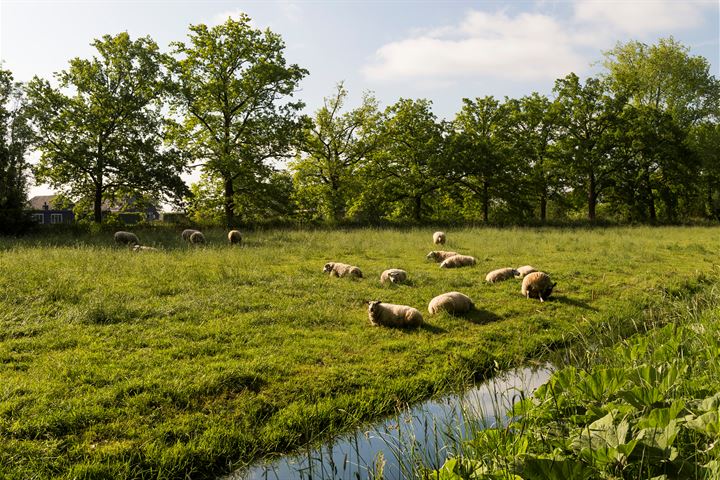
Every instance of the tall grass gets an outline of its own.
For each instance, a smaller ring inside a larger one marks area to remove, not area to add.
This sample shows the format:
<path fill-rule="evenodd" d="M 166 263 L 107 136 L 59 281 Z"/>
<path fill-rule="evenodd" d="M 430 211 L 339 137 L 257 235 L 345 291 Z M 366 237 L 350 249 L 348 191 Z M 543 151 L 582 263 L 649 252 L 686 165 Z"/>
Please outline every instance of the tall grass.
<path fill-rule="evenodd" d="M 242 248 L 227 247 L 223 231 L 207 231 L 208 246 L 192 249 L 180 241 L 178 231 L 138 231 L 142 242 L 161 248 L 160 252 L 135 253 L 113 245 L 110 234 L 92 236 L 64 235 L 0 241 L 0 478 L 209 478 L 274 452 L 282 452 L 331 436 L 404 405 L 455 388 L 572 342 L 609 317 L 628 318 L 641 311 L 668 285 L 677 285 L 713 269 L 718 243 L 716 229 L 671 227 L 598 230 L 467 229 L 449 232 L 448 248 L 478 257 L 478 267 L 443 271 L 423 258 L 432 247 L 430 231 L 369 229 L 346 231 L 259 231 L 248 235 Z M 424 311 L 431 297 L 452 289 L 471 295 L 479 309 L 467 318 L 426 315 L 427 326 L 413 331 L 369 327 L 365 301 L 375 299 L 411 305 Z M 558 284 L 553 301 L 542 304 L 522 298 L 515 280 L 490 286 L 482 281 L 491 268 L 531 264 L 551 274 Z M 331 259 L 359 265 L 367 278 L 358 281 L 325 277 L 320 270 Z M 377 280 L 381 270 L 401 267 L 409 271 L 412 284 L 382 287 Z"/>

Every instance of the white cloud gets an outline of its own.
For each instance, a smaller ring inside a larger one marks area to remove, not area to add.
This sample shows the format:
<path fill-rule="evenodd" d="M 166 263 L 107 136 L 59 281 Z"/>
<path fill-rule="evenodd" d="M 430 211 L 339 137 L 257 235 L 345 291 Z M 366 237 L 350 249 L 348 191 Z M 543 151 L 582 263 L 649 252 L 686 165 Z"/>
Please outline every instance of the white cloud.
<path fill-rule="evenodd" d="M 427 33 L 384 45 L 376 51 L 374 63 L 363 67 L 363 73 L 371 80 L 398 80 L 416 78 L 450 78 L 462 76 L 487 76 L 525 80 L 556 78 L 569 71 L 587 67 L 587 62 L 572 49 L 572 38 L 555 19 L 545 15 L 526 13 L 511 17 L 502 12 L 492 13 L 471 11 L 460 25 L 453 27 L 440 27 Z"/>

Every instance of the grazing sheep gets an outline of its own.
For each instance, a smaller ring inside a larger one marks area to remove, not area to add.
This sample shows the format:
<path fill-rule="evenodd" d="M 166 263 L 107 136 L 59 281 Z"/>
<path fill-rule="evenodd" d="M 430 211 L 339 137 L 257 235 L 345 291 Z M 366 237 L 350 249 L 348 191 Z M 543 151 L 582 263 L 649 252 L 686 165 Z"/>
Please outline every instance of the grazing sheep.
<path fill-rule="evenodd" d="M 228 240 L 231 245 L 236 244 L 241 244 L 242 239 L 241 232 L 237 230 L 232 230 L 228 232 Z"/>
<path fill-rule="evenodd" d="M 446 242 L 446 235 L 443 231 L 438 231 L 433 234 L 433 243 L 437 245 L 444 245 Z"/>
<path fill-rule="evenodd" d="M 200 231 L 196 231 L 191 234 L 189 238 L 189 242 L 192 244 L 205 244 L 206 242 L 204 235 Z"/>
<path fill-rule="evenodd" d="M 485 280 L 489 283 L 494 283 L 507 280 L 517 275 L 518 271 L 512 268 L 502 268 L 490 272 L 487 274 Z"/>
<path fill-rule="evenodd" d="M 556 284 L 552 282 L 550 276 L 543 272 L 533 272 L 524 277 L 522 284 L 521 293 L 527 298 L 539 298 L 541 302 L 542 302 L 550 296 Z"/>
<path fill-rule="evenodd" d="M 458 255 L 458 253 L 449 251 L 431 251 L 426 255 L 426 259 L 432 260 L 436 262 L 441 262 L 453 256 Z"/>
<path fill-rule="evenodd" d="M 157 251 L 159 250 L 153 247 L 140 245 L 136 245 L 133 247 L 133 251 L 137 252 L 148 251 Z"/>
<path fill-rule="evenodd" d="M 529 265 L 524 266 L 516 268 L 517 273 L 515 275 L 516 278 L 520 278 L 521 279 L 528 275 L 529 274 L 537 271 L 535 268 Z"/>
<path fill-rule="evenodd" d="M 137 245 L 140 243 L 138 237 L 133 233 L 125 231 L 119 231 L 114 234 L 114 238 L 115 242 L 119 244 L 130 245 Z"/>
<path fill-rule="evenodd" d="M 455 255 L 446 259 L 440 264 L 440 268 L 457 268 L 465 266 L 473 266 L 476 264 L 476 260 L 473 256 L 459 255 Z"/>
<path fill-rule="evenodd" d="M 329 262 L 324 265 L 323 272 L 328 273 L 332 276 L 341 277 L 345 277 L 347 276 L 352 277 L 363 278 L 361 270 L 357 267 L 342 263 L 334 262 Z"/>
<path fill-rule="evenodd" d="M 468 313 L 474 306 L 473 301 L 467 296 L 459 292 L 448 292 L 435 297 L 431 300 L 428 306 L 428 310 L 430 314 L 435 314 L 443 310 L 452 315 Z"/>
<path fill-rule="evenodd" d="M 181 238 L 185 241 L 190 241 L 190 236 L 194 233 L 199 231 L 195 229 L 185 229 L 181 234 Z"/>
<path fill-rule="evenodd" d="M 383 271 L 380 277 L 380 282 L 383 284 L 387 282 L 396 283 L 404 283 L 407 279 L 407 272 L 403 270 L 399 269 L 390 269 Z"/>
<path fill-rule="evenodd" d="M 420 312 L 415 308 L 403 305 L 399 305 L 384 303 L 380 301 L 370 301 L 368 304 L 368 314 L 371 325 L 380 325 L 390 327 L 417 327 L 423 324 L 423 318 Z"/>

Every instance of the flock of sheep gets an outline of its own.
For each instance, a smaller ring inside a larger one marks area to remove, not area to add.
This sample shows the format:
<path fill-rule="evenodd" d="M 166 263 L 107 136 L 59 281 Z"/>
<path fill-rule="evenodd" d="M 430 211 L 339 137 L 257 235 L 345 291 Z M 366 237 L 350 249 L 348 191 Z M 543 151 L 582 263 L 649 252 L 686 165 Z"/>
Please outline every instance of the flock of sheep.
<path fill-rule="evenodd" d="M 517 268 L 502 268 L 489 272 L 484 280 L 490 284 L 514 278 L 522 279 L 521 293 L 527 298 L 537 298 L 542 302 L 550 296 L 555 285 L 548 274 L 538 271 L 530 265 Z M 416 327 L 422 325 L 424 320 L 419 310 L 410 306 L 386 303 L 379 301 L 371 301 L 367 303 L 370 324 L 392 327 Z M 461 315 L 469 312 L 475 307 L 471 298 L 461 292 L 447 292 L 435 297 L 429 302 L 428 311 L 431 315 L 444 311 L 453 315 Z M 431 251 L 426 258 L 440 263 L 440 268 L 456 268 L 476 265 L 476 258 L 447 251 Z M 327 262 L 322 272 L 338 277 L 348 277 L 363 278 L 362 271 L 356 266 L 335 262 Z M 405 270 L 394 268 L 383 271 L 380 277 L 380 283 L 402 283 L 407 281 L 408 275 Z M 446 241 L 446 234 L 442 232 L 434 232 L 433 241 L 436 245 L 444 245 Z"/>
<path fill-rule="evenodd" d="M 555 285 L 548 274 L 538 271 L 530 265 L 517 268 L 501 268 L 488 273 L 485 279 L 489 284 L 516 278 L 522 279 L 521 293 L 527 298 L 537 298 L 542 302 L 550 296 Z M 386 303 L 379 301 L 371 301 L 367 303 L 370 324 L 392 327 L 416 327 L 422 325 L 424 320 L 419 310 L 409 306 Z M 435 297 L 429 302 L 428 310 L 431 315 L 444 311 L 453 315 L 461 315 L 469 312 L 475 307 L 471 298 L 461 292 L 447 292 Z M 474 257 L 460 254 L 450 251 L 430 251 L 425 258 L 440 263 L 440 268 L 457 268 L 477 265 Z M 356 266 L 338 262 L 329 262 L 324 265 L 323 272 L 338 277 L 364 278 L 361 270 Z M 117 243 L 133 247 L 133 251 L 155 251 L 153 247 L 141 245 L 138 237 L 133 232 L 119 231 L 114 234 L 114 239 Z M 380 277 L 380 282 L 398 284 L 408 281 L 408 275 L 405 270 L 394 268 L 383 271 Z M 206 240 L 202 232 L 194 229 L 186 229 L 181 234 L 182 239 L 191 244 L 205 244 Z M 241 232 L 237 230 L 230 230 L 227 235 L 228 243 L 232 245 L 241 244 L 242 240 Z M 445 232 L 434 232 L 432 241 L 437 245 L 444 245 L 447 238 Z"/>

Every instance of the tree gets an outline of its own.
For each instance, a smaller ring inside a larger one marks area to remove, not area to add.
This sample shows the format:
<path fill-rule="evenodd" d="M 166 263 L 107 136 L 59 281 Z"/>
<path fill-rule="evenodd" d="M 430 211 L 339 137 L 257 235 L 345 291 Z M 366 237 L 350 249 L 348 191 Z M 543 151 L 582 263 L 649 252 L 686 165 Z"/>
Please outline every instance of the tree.
<path fill-rule="evenodd" d="M 172 44 L 175 58 L 168 62 L 172 75 L 173 110 L 183 116 L 183 121 L 175 126 L 174 135 L 176 144 L 202 165 L 205 172 L 222 179 L 225 216 L 228 227 L 234 224 L 237 211 L 235 193 L 237 188 L 249 189 L 268 166 L 268 162 L 289 156 L 301 125 L 296 113 L 303 107 L 303 102 L 290 102 L 300 80 L 309 73 L 295 64 L 287 66 L 283 53 L 285 46 L 279 35 L 268 30 L 262 31 L 252 27 L 250 18 L 244 14 L 237 20 L 230 18 L 223 24 L 210 28 L 203 24 L 190 26 L 190 44 L 176 42 Z"/>
<path fill-rule="evenodd" d="M 583 86 L 575 73 L 557 80 L 554 87 L 561 110 L 560 121 L 561 131 L 559 139 L 570 171 L 574 178 L 574 188 L 584 190 L 587 202 L 588 219 L 592 221 L 596 220 L 596 207 L 601 194 L 612 185 L 612 177 L 617 167 L 617 159 L 611 155 L 612 146 L 611 134 L 625 103 L 623 98 L 610 96 L 606 83 L 600 79 L 588 78 Z"/>
<path fill-rule="evenodd" d="M 20 84 L 13 81 L 12 73 L 7 70 L 0 69 L 0 221 L 0 233 L 16 233 L 24 228 L 28 224 L 23 212 L 26 199 L 27 167 L 25 156 L 32 140 L 32 133 L 27 122 L 27 111 L 25 101 Z"/>
<path fill-rule="evenodd" d="M 358 168 L 377 147 L 379 136 L 377 131 L 380 119 L 377 100 L 369 94 L 365 94 L 359 107 L 349 112 L 340 113 L 348 93 L 342 82 L 337 85 L 335 96 L 325 99 L 323 107 L 317 111 L 313 120 L 304 130 L 301 148 L 305 154 L 291 165 L 299 197 L 310 196 L 320 205 L 326 219 L 333 221 L 341 220 L 345 214 L 349 203 L 358 190 L 359 184 L 357 176 Z"/>
<path fill-rule="evenodd" d="M 92 43 L 100 55 L 88 60 L 77 58 L 70 61 L 69 69 L 56 75 L 60 88 L 55 88 L 46 80 L 35 77 L 27 86 L 30 116 L 36 128 L 37 146 L 41 153 L 41 160 L 34 170 L 36 180 L 48 183 L 68 196 L 78 199 L 91 198 L 93 202 L 94 222 L 102 222 L 102 200 L 132 195 L 179 198 L 188 191 L 179 175 L 186 163 L 175 151 L 163 148 L 163 117 L 159 97 L 162 91 L 161 56 L 155 42 L 147 36 L 133 41 L 126 32 L 113 36 L 107 35 Z"/>

